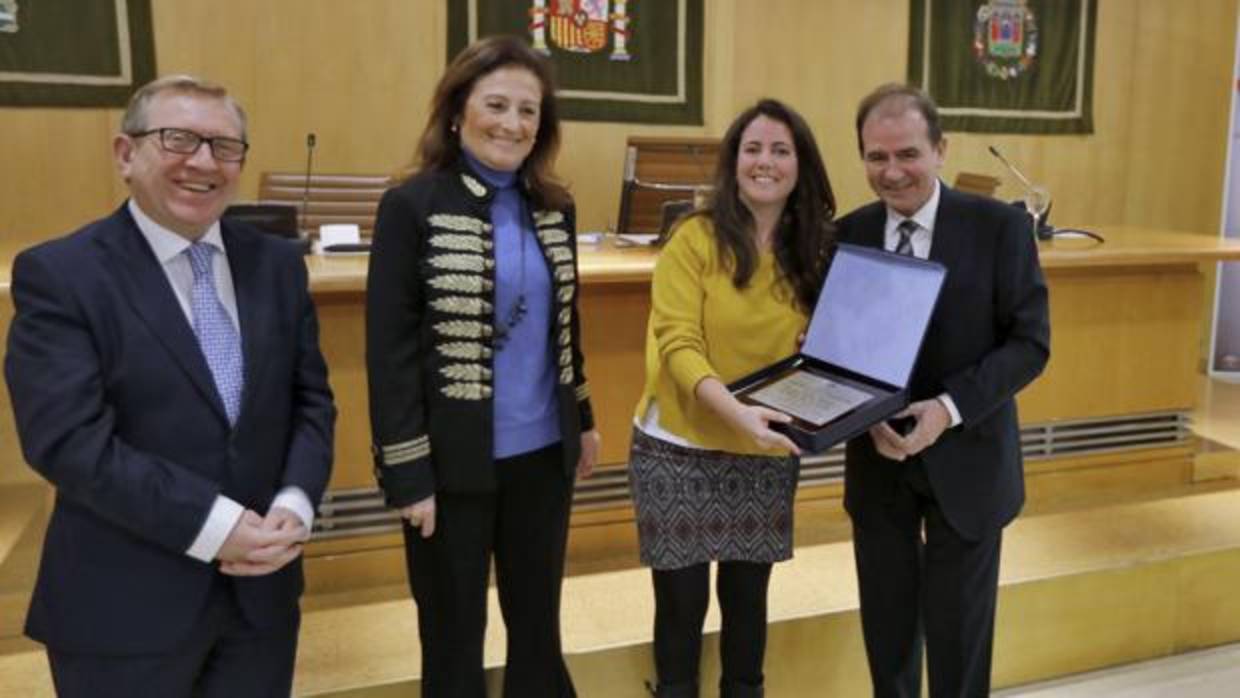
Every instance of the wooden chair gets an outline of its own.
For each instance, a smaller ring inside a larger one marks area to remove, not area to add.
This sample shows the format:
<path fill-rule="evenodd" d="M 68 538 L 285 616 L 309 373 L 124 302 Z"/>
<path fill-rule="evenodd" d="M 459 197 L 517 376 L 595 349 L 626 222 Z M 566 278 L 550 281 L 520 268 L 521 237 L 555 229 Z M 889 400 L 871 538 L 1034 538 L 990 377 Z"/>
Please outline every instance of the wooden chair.
<path fill-rule="evenodd" d="M 967 172 L 959 172 L 952 187 L 958 190 L 989 197 L 993 197 L 1001 181 L 998 177 L 984 174 Z"/>
<path fill-rule="evenodd" d="M 664 205 L 671 204 L 677 213 L 683 211 L 683 202 L 710 189 L 719 152 L 719 140 L 714 138 L 698 138 L 638 137 L 632 136 L 627 139 L 625 165 L 617 224 L 615 230 L 616 234 L 660 234 L 664 225 Z"/>
<path fill-rule="evenodd" d="M 305 173 L 263 172 L 260 184 L 260 201 L 264 203 L 282 203 L 296 206 L 303 235 L 317 235 L 318 227 L 324 224 L 353 223 L 358 225 L 364 237 L 371 234 L 379 200 L 392 183 L 389 175 L 371 174 L 310 174 L 308 187 Z M 303 197 L 305 201 L 305 209 L 303 214 Z"/>

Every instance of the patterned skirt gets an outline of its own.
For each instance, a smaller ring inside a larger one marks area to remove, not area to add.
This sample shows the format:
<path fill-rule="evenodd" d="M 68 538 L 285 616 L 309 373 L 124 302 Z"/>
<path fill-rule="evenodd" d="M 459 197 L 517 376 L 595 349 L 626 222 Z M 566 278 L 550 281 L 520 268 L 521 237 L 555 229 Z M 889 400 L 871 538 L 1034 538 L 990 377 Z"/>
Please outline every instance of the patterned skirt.
<path fill-rule="evenodd" d="M 658 569 L 677 569 L 709 561 L 742 561 L 772 563 L 792 557 L 793 501 L 799 475 L 799 460 L 796 456 L 778 457 L 740 454 L 683 447 L 653 437 L 634 428 L 629 465 L 630 484 L 635 504 L 642 564 Z"/>

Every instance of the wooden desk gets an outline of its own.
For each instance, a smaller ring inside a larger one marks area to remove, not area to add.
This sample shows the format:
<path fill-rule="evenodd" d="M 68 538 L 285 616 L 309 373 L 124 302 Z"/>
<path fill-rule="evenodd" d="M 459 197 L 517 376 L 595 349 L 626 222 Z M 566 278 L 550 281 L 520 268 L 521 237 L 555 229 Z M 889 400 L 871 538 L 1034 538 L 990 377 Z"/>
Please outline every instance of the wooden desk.
<path fill-rule="evenodd" d="M 1040 254 L 1051 290 L 1052 359 L 1045 374 L 1019 398 L 1023 420 L 1034 422 L 1191 408 L 1204 298 L 1199 263 L 1240 259 L 1240 243 L 1198 234 L 1109 226 L 1090 226 L 1108 239 L 1105 245 L 1077 238 L 1041 243 Z M 649 280 L 657 254 L 652 248 L 616 248 L 609 240 L 601 245 L 581 245 L 581 310 L 586 367 L 604 440 L 603 464 L 623 464 L 627 459 L 629 427 L 644 375 L 644 339 L 649 306 Z M 322 321 L 324 342 L 342 414 L 337 476 L 342 487 L 370 486 L 370 456 L 366 450 L 363 328 L 360 313 L 365 283 L 365 257 L 310 258 L 308 263 Z"/>

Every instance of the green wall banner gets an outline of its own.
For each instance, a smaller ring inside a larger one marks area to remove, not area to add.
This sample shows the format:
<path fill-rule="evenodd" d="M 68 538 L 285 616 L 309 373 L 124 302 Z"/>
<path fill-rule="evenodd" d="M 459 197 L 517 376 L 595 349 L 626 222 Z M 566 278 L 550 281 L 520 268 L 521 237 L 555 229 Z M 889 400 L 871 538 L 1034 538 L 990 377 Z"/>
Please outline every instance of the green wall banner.
<path fill-rule="evenodd" d="M 124 106 L 134 90 L 155 77 L 155 60 L 150 0 L 0 0 L 0 106 L 64 106 L 69 107 Z"/>
<path fill-rule="evenodd" d="M 493 34 L 524 36 L 534 48 L 548 55 L 555 68 L 561 116 L 569 120 L 685 124 L 702 124 L 703 0 L 448 0 L 448 61 L 475 39 Z"/>
<path fill-rule="evenodd" d="M 1092 94 L 1096 0 L 910 0 L 909 81 L 927 91 L 938 102 L 945 130 L 1002 133 L 1071 134 L 1092 133 Z"/>

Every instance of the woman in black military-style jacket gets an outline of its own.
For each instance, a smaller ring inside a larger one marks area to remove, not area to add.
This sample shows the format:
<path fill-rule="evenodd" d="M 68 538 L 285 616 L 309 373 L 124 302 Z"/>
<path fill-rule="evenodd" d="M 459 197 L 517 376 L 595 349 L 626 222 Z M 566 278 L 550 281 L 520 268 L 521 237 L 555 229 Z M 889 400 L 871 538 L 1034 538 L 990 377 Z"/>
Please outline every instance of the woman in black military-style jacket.
<path fill-rule="evenodd" d="M 389 503 L 403 514 L 410 586 L 417 602 L 423 658 L 423 696 L 484 696 L 482 652 L 490 558 L 493 554 L 509 643 L 504 692 L 505 696 L 575 696 L 559 645 L 559 598 L 574 475 L 588 476 L 599 448 L 580 351 L 574 210 L 567 192 L 549 175 L 559 138 L 553 87 L 545 59 L 516 38 L 493 37 L 468 46 L 447 69 L 438 86 L 412 175 L 384 194 L 376 218 L 367 289 L 367 363 L 376 476 Z"/>

